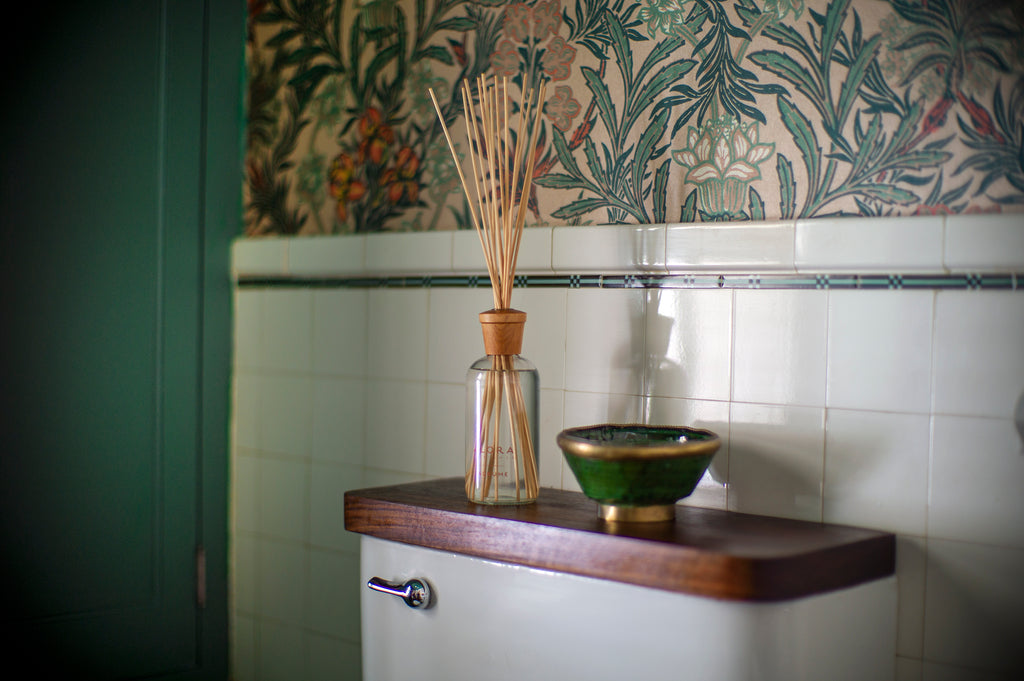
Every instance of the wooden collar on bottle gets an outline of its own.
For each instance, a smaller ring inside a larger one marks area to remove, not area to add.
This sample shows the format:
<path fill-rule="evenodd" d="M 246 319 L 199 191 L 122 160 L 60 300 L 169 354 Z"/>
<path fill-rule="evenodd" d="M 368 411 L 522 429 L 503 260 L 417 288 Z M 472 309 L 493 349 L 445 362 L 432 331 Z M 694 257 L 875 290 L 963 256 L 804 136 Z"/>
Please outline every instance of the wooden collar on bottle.
<path fill-rule="evenodd" d="M 510 309 L 497 310 L 493 309 L 478 314 L 482 329 L 485 349 L 487 355 L 517 355 L 521 352 L 526 313 L 518 310 Z"/>

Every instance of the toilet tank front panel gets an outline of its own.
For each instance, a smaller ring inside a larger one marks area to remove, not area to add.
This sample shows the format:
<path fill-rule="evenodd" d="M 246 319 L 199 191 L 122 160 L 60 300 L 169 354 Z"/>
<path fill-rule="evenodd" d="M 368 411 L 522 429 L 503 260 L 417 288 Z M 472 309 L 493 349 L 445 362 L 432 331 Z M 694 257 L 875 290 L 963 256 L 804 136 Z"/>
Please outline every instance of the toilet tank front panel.
<path fill-rule="evenodd" d="M 432 607 L 413 610 L 400 598 L 363 588 L 361 600 L 364 679 L 368 681 L 511 681 L 532 680 L 715 679 L 721 681 L 844 679 L 892 679 L 895 634 L 886 626 L 859 626 L 847 616 L 853 602 L 865 622 L 895 621 L 895 586 L 892 578 L 828 594 L 779 603 L 751 603 L 713 599 L 501 563 L 362 536 L 361 541 L 362 581 L 377 577 L 396 582 L 422 578 L 432 587 Z"/>

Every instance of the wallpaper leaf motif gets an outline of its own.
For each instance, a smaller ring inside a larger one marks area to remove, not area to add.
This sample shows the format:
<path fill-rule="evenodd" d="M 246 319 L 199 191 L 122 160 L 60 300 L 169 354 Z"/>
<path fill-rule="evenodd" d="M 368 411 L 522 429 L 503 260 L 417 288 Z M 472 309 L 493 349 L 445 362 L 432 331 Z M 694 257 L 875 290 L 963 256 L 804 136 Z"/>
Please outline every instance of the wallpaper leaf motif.
<path fill-rule="evenodd" d="M 1024 15 L 1008 0 L 355 0 L 251 0 L 250 5 L 246 206 L 248 235 L 469 229 L 469 213 L 427 89 L 437 92 L 445 122 L 458 138 L 466 124 L 458 84 L 483 74 L 507 78 L 518 93 L 547 84 L 527 225 L 676 222 L 1024 210 Z"/>

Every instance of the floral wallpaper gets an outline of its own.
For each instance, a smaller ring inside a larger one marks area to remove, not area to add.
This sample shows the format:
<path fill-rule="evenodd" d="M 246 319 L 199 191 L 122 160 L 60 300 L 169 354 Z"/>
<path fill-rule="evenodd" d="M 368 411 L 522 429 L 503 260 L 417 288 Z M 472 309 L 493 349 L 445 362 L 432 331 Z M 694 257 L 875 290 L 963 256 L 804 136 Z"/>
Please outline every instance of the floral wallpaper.
<path fill-rule="evenodd" d="M 1024 3 L 1007 0 L 448 0 L 249 0 L 247 145 L 245 199 L 247 235 L 471 229 L 466 201 L 427 88 L 434 88 L 455 142 L 465 151 L 465 125 L 458 85 L 482 75 L 508 78 L 514 93 L 547 83 L 526 226 L 763 220 L 849 215 L 871 216 L 1024 211 Z"/>

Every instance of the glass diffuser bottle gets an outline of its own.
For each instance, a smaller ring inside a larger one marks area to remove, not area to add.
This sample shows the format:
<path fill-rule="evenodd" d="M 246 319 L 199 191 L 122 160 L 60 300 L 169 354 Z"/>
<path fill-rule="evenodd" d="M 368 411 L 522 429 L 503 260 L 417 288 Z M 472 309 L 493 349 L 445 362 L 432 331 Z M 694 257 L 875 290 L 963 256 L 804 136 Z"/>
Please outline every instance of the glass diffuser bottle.
<path fill-rule="evenodd" d="M 467 373 L 466 495 L 470 501 L 485 504 L 524 504 L 536 501 L 539 491 L 538 466 L 538 426 L 539 376 L 534 364 L 520 356 L 526 313 L 517 310 L 505 309 L 485 311 L 479 315 L 483 332 L 486 355 L 472 364 Z"/>

